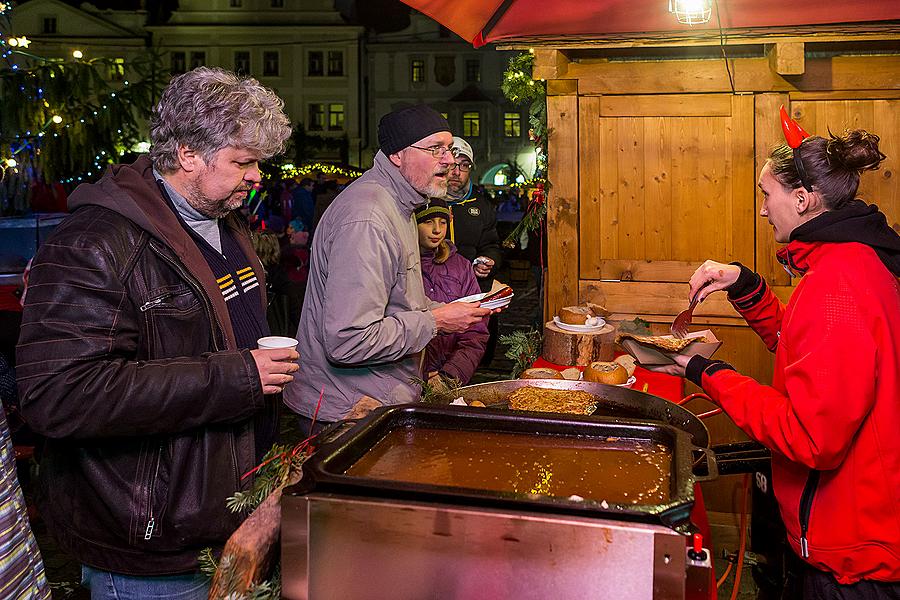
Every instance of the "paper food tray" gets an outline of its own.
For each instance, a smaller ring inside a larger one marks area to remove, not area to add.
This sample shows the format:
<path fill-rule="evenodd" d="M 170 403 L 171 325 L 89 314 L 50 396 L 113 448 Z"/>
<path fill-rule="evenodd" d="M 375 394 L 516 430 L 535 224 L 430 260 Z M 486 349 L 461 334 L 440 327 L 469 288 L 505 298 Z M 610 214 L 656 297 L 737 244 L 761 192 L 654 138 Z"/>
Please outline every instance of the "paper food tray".
<path fill-rule="evenodd" d="M 675 363 L 668 355 L 656 349 L 641 344 L 635 340 L 628 338 L 621 341 L 620 346 L 636 359 L 639 364 L 646 365 L 661 365 L 671 364 Z M 685 338 L 706 338 L 707 342 L 695 342 L 687 346 L 680 354 L 686 356 L 693 356 L 698 354 L 706 358 L 710 358 L 722 344 L 710 329 L 688 333 Z"/>

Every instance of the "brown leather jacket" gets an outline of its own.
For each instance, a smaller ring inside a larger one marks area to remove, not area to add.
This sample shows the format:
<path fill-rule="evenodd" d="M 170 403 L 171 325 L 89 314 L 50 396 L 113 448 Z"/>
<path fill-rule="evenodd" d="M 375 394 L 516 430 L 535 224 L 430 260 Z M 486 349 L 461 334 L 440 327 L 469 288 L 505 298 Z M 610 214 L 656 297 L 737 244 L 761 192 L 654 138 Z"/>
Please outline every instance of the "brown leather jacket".
<path fill-rule="evenodd" d="M 132 165 L 115 166 L 96 184 L 79 186 L 70 198 L 71 214 L 39 249 L 32 268 L 17 355 L 17 375 L 23 414 L 32 428 L 48 438 L 41 465 L 40 510 L 60 544 L 82 563 L 110 571 L 138 575 L 158 575 L 196 570 L 198 553 L 206 546 L 221 546 L 241 521 L 224 506 L 227 497 L 251 484 L 253 478 L 239 479 L 257 463 L 253 419 L 276 418 L 272 398 L 264 398 L 254 361 L 248 349 L 237 349 L 225 303 L 209 267 L 188 233 L 181 226 L 153 178 L 149 160 L 142 158 Z M 233 215 L 227 219 L 246 255 L 257 261 L 243 226 Z M 256 272 L 265 290 L 264 271 L 259 264 Z"/>

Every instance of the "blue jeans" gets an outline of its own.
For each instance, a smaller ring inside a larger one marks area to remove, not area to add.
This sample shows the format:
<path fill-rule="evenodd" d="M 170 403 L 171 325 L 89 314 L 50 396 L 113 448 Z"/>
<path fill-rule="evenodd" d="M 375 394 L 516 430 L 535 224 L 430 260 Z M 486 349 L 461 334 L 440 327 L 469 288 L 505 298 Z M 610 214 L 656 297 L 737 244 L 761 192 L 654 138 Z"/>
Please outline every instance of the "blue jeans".
<path fill-rule="evenodd" d="M 90 589 L 92 600 L 207 600 L 211 581 L 201 573 L 151 577 L 130 576 L 100 570 L 82 565 L 82 585 Z"/>

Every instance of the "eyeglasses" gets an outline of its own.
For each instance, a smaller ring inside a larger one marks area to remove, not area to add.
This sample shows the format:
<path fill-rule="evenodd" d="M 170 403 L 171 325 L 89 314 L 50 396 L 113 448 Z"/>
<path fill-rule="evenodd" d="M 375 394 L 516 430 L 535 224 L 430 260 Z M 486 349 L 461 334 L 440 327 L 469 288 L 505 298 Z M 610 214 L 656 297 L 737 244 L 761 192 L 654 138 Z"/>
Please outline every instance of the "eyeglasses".
<path fill-rule="evenodd" d="M 459 169 L 460 172 L 469 172 L 473 167 L 472 163 L 465 162 L 467 163 L 455 163 L 454 166 L 450 167 L 450 170 Z"/>
<path fill-rule="evenodd" d="M 424 151 L 430 152 L 434 158 L 442 158 L 445 154 L 449 152 L 454 158 L 458 156 L 458 152 L 459 152 L 457 148 L 441 146 L 424 147 L 420 147 L 412 145 L 409 147 L 418 149 Z"/>

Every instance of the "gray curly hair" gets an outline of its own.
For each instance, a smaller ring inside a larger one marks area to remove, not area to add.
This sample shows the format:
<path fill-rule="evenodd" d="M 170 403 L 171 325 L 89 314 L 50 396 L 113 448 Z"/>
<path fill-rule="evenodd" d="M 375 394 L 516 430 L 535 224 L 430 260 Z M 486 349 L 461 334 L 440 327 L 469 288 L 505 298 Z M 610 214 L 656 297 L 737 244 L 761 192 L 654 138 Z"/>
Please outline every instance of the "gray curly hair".
<path fill-rule="evenodd" d="M 240 76 L 220 68 L 200 67 L 173 78 L 163 93 L 150 119 L 151 160 L 156 169 L 163 173 L 171 173 L 179 169 L 178 150 L 182 146 L 198 151 L 207 164 L 223 147 L 230 146 L 258 152 L 262 158 L 268 158 L 283 151 L 287 139 L 291 134 L 290 121 L 283 111 L 284 102 L 271 90 L 261 85 L 256 79 Z"/>

